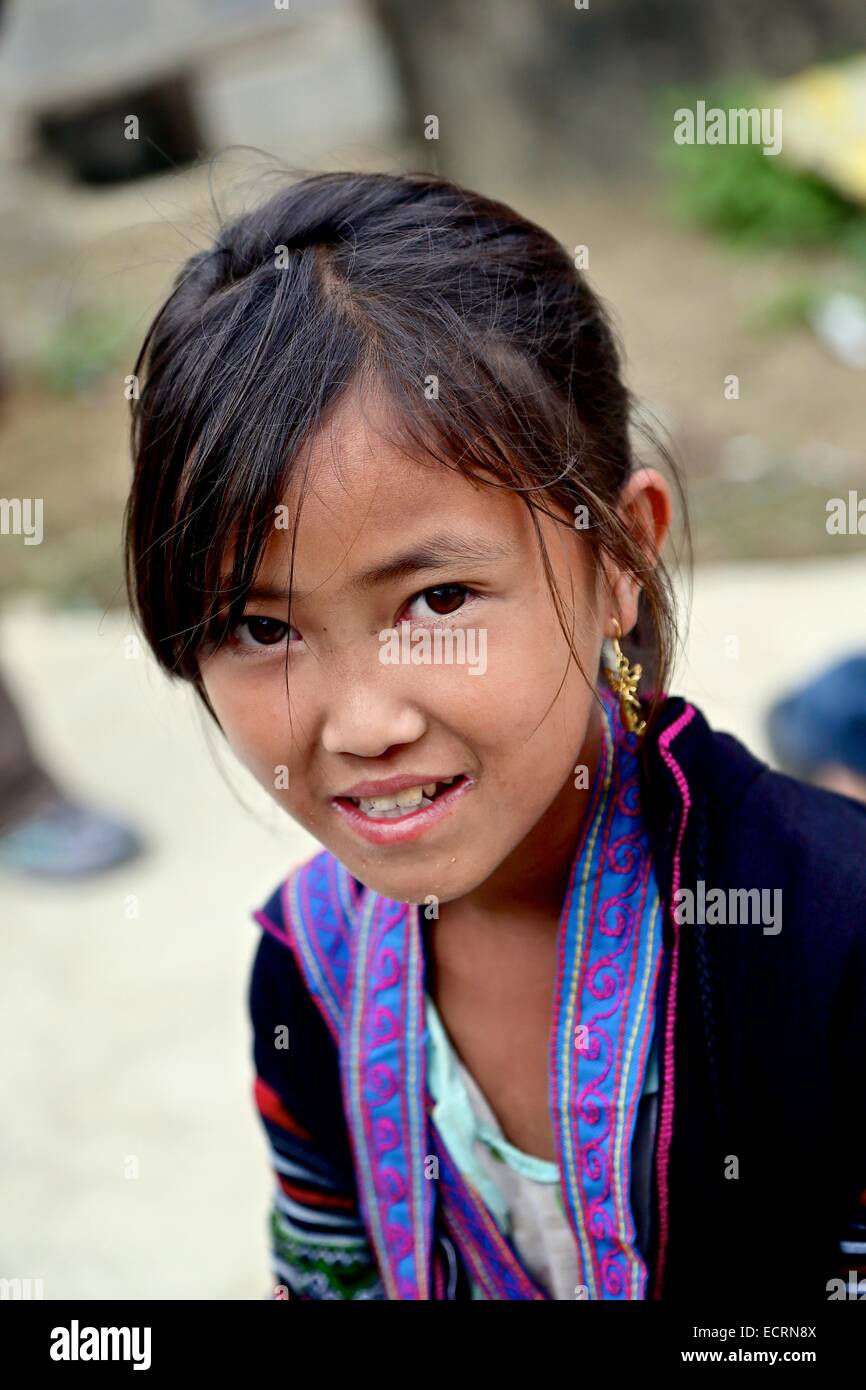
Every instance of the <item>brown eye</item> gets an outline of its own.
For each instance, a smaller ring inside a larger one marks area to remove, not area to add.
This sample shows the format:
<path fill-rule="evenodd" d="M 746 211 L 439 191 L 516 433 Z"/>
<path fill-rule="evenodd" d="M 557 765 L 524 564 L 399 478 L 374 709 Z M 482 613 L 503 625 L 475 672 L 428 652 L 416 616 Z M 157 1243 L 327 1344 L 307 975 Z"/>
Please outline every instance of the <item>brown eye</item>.
<path fill-rule="evenodd" d="M 288 624 L 284 621 L 262 616 L 248 616 L 239 622 L 236 631 L 239 635 L 237 639 L 240 645 L 249 647 L 277 645 L 285 640 Z M 242 633 L 245 628 L 250 640 L 244 640 Z"/>
<path fill-rule="evenodd" d="M 465 601 L 468 591 L 464 585 L 451 584 L 439 586 L 425 590 L 417 596 L 413 603 L 423 600 L 435 616 L 445 616 L 458 611 Z M 425 616 L 423 613 L 417 616 Z"/>

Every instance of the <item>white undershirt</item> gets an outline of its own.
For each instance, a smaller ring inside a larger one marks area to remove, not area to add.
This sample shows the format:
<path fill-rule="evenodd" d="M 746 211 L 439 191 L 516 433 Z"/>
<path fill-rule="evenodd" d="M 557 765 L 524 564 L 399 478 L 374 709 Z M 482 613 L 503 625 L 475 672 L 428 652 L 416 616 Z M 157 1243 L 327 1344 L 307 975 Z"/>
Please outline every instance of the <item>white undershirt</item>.
<path fill-rule="evenodd" d="M 465 1068 L 452 1045 L 429 993 L 426 998 L 428 1034 L 428 1067 L 430 1086 L 435 1102 L 433 1117 L 456 1163 L 481 1196 L 503 1233 L 510 1239 L 527 1271 L 556 1300 L 574 1300 L 577 1281 L 577 1255 L 574 1237 L 563 1208 L 558 1164 L 523 1153 L 506 1140 L 496 1117 L 471 1073 Z"/>
<path fill-rule="evenodd" d="M 507 1204 L 511 1240 L 528 1272 L 556 1300 L 574 1300 L 578 1277 L 575 1238 L 564 1211 L 559 1168 L 556 1163 L 524 1154 L 506 1141 L 494 1114 L 474 1079 L 458 1059 L 458 1068 L 473 1111 L 482 1127 L 474 1146 L 477 1159 L 501 1191 Z M 528 1165 L 536 1176 L 520 1170 Z M 497 1158 L 496 1147 L 503 1156 Z"/>

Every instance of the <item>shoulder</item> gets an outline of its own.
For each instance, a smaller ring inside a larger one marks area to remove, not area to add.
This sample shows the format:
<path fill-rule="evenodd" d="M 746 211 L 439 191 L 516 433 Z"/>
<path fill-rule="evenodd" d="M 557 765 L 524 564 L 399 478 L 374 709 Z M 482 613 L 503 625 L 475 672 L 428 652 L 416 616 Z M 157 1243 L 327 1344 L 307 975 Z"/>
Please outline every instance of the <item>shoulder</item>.
<path fill-rule="evenodd" d="M 726 963 L 736 975 L 738 988 L 808 989 L 810 996 L 841 997 L 851 992 L 866 994 L 866 808 L 845 797 L 803 783 L 771 769 L 730 734 L 713 729 L 697 708 L 678 698 L 667 700 L 646 751 L 645 791 L 655 864 L 667 894 L 680 885 L 696 893 L 720 888 L 729 902 L 760 894 L 761 920 L 771 919 L 766 933 L 742 924 L 713 935 L 719 969 Z"/>
<path fill-rule="evenodd" d="M 838 1095 L 842 1114 L 866 1053 L 866 807 L 772 770 L 732 735 L 712 729 L 700 711 L 678 700 L 647 754 L 654 858 L 671 903 L 682 892 L 681 960 L 689 1023 L 718 1051 L 713 1034 L 722 1039 L 728 1084 L 755 1102 L 774 1088 L 794 1119 L 800 1116 L 804 1093 L 810 1095 L 813 1108 Z M 665 728 L 677 730 L 664 742 Z"/>
<path fill-rule="evenodd" d="M 683 810 L 693 827 L 705 815 L 716 848 L 736 856 L 740 869 L 764 876 L 767 869 L 792 881 L 804 882 L 811 877 L 822 894 L 843 884 L 850 908 L 852 893 L 866 911 L 866 806 L 845 797 L 807 784 L 772 769 L 731 734 L 713 728 L 697 707 L 676 696 L 666 701 L 647 752 L 648 788 L 655 815 L 668 823 L 679 819 L 675 813 Z"/>
<path fill-rule="evenodd" d="M 333 1094 L 339 1095 L 339 1057 L 337 1044 L 310 992 L 298 960 L 288 918 L 289 897 L 295 875 L 301 880 L 293 886 L 303 890 L 311 871 L 315 882 L 324 866 L 321 853 L 307 861 L 277 885 L 252 916 L 262 930 L 254 954 L 247 992 L 248 1013 L 252 1026 L 253 1059 L 258 1082 L 278 1094 L 305 1127 L 321 1135 L 334 1127 Z"/>
<path fill-rule="evenodd" d="M 285 878 L 275 885 L 261 906 L 254 911 L 252 915 L 266 933 L 290 946 L 291 942 L 290 920 L 291 912 L 291 899 L 302 895 L 308 900 L 312 909 L 316 909 L 317 900 L 321 899 L 326 884 L 333 880 L 340 867 L 334 856 L 325 850 L 321 850 L 296 866 Z"/>
<path fill-rule="evenodd" d="M 713 823 L 745 871 L 760 864 L 800 897 L 802 908 L 820 909 L 822 918 L 834 913 L 866 927 L 866 805 L 770 769 L 730 735 L 713 731 L 706 790 L 714 811 Z M 731 785 L 728 773 L 733 766 L 739 774 Z"/>
<path fill-rule="evenodd" d="M 281 1005 L 296 1004 L 303 1008 L 308 1004 L 313 1007 L 296 954 L 297 944 L 292 927 L 292 900 L 304 900 L 313 914 L 317 912 L 317 902 L 323 901 L 322 885 L 333 872 L 336 862 L 327 851 L 320 851 L 303 862 L 275 886 L 261 905 L 251 915 L 262 931 L 253 962 L 249 988 L 249 1005 L 254 1017 Z"/>

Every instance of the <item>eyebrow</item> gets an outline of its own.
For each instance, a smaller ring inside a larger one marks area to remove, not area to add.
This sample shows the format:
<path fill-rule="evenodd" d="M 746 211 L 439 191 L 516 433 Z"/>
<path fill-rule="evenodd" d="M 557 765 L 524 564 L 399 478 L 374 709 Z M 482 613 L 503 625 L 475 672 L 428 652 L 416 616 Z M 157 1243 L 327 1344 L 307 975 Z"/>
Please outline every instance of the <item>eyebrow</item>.
<path fill-rule="evenodd" d="M 382 563 L 353 577 L 351 587 L 358 592 L 365 593 L 382 585 L 406 578 L 416 573 L 438 569 L 451 564 L 488 564 L 515 557 L 516 552 L 513 545 L 496 543 L 479 538 L 470 539 L 451 532 L 442 532 L 428 537 Z M 290 596 L 285 589 L 256 584 L 249 589 L 248 598 L 264 598 L 285 600 L 289 597 L 295 600 L 299 597 L 296 591 Z"/>

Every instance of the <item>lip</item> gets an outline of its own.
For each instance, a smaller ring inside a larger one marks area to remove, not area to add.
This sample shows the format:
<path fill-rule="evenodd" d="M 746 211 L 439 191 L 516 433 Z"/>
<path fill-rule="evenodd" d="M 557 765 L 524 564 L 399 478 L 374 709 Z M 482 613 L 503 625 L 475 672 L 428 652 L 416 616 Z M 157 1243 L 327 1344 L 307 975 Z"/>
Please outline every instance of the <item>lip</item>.
<path fill-rule="evenodd" d="M 402 774 L 376 782 L 360 782 L 336 795 L 341 798 L 368 798 L 391 795 L 409 788 L 441 782 L 461 774 L 444 773 L 439 775 L 419 774 Z"/>
<path fill-rule="evenodd" d="M 374 820 L 366 816 L 357 806 L 341 798 L 333 798 L 330 804 L 359 837 L 374 845 L 387 845 L 410 842 L 419 839 L 449 815 L 463 797 L 477 785 L 477 781 L 463 774 L 463 779 L 444 792 L 429 806 L 409 811 L 405 816 L 390 819 Z M 395 792 L 419 784 L 417 780 L 394 778 L 388 782 L 360 784 L 369 787 L 375 785 Z M 351 796 L 386 795 L 385 790 L 374 792 L 352 791 Z M 430 777 L 427 781 L 442 780 Z"/>

